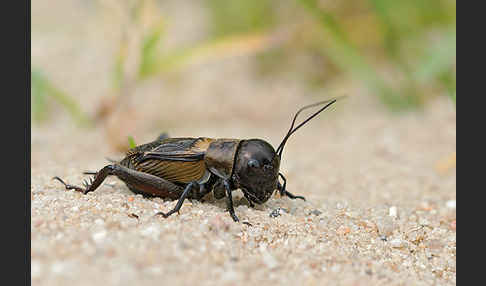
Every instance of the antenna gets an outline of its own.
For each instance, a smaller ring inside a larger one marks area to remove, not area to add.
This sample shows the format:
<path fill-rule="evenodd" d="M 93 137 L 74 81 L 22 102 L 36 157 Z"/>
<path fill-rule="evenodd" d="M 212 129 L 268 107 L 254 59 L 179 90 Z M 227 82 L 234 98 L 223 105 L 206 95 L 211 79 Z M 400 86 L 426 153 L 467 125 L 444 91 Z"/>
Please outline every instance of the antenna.
<path fill-rule="evenodd" d="M 301 127 L 320 113 L 338 100 L 343 98 L 346 96 L 342 96 L 333 99 L 322 101 L 312 104 L 305 106 L 298 110 L 294 117 L 291 125 L 289 130 L 284 138 L 276 150 L 276 152 L 281 159 L 282 152 L 285 145 L 289 137 L 296 131 Z M 303 110 L 314 107 L 319 106 L 324 104 L 326 104 L 326 105 L 310 116 L 296 127 L 294 129 L 294 125 L 296 120 L 298 116 Z"/>

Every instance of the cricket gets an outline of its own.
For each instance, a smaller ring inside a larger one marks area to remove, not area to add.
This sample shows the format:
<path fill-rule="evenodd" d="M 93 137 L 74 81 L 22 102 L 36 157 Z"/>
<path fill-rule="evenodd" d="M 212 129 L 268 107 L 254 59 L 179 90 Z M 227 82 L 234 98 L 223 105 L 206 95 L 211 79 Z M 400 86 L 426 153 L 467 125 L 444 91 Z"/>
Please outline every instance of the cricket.
<path fill-rule="evenodd" d="M 285 145 L 292 134 L 342 97 L 309 104 L 299 109 L 293 118 L 290 128 L 276 149 L 269 143 L 261 139 L 218 139 L 202 137 L 194 138 L 171 138 L 165 133 L 152 142 L 137 146 L 127 151 L 125 158 L 119 161 L 115 161 L 96 172 L 84 172 L 85 175 L 94 175 L 90 179 L 84 181 L 84 187 L 67 184 L 57 176 L 53 178 L 62 183 L 67 190 L 73 190 L 86 194 L 95 190 L 100 186 L 107 176 L 113 175 L 123 181 L 132 192 L 146 196 L 154 196 L 166 199 L 178 200 L 176 206 L 167 213 L 160 212 L 156 214 L 166 218 L 180 210 L 185 199 L 200 200 L 211 191 L 216 199 L 226 198 L 227 210 L 235 222 L 239 221 L 233 206 L 232 192 L 240 188 L 251 208 L 258 204 L 264 204 L 277 190 L 281 196 L 286 196 L 292 199 L 300 199 L 305 200 L 304 196 L 294 195 L 286 189 L 286 178 L 280 171 L 280 164 Z M 307 109 L 318 106 L 322 107 L 295 127 L 296 120 L 300 113 Z"/>

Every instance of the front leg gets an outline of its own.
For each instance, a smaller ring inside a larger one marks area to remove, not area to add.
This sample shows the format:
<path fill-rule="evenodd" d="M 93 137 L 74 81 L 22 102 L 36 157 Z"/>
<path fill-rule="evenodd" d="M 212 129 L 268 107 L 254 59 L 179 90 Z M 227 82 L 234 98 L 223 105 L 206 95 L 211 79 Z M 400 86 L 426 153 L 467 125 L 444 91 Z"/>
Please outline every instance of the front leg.
<path fill-rule="evenodd" d="M 277 188 L 279 191 L 281 196 L 287 196 L 291 199 L 296 199 L 298 198 L 303 200 L 306 201 L 306 199 L 302 196 L 295 195 L 291 193 L 286 190 L 286 179 L 280 172 L 279 175 L 283 180 L 284 182 L 283 186 L 279 183 L 281 182 L 277 182 Z"/>
<path fill-rule="evenodd" d="M 239 220 L 235 213 L 234 206 L 233 208 L 232 191 L 229 182 L 226 180 L 224 180 L 223 183 L 226 191 L 227 197 L 227 207 L 229 212 L 231 216 L 235 222 L 238 222 Z"/>

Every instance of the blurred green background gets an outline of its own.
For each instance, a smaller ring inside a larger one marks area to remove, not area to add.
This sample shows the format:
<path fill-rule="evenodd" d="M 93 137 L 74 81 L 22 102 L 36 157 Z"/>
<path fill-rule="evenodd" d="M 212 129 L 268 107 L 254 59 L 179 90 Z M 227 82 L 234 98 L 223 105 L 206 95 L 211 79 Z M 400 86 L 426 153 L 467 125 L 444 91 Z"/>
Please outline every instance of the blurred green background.
<path fill-rule="evenodd" d="M 143 93 L 137 91 L 157 80 L 179 84 L 195 65 L 209 65 L 232 58 L 244 56 L 247 61 L 251 61 L 252 80 L 265 84 L 266 79 L 291 78 L 301 83 L 309 93 L 319 93 L 328 86 L 349 84 L 362 87 L 392 113 L 417 112 L 435 96 L 448 96 L 455 104 L 456 96 L 456 2 L 447 0 L 394 0 L 327 1 L 307 0 L 279 1 L 260 0 L 158 1 L 153 0 L 137 1 L 85 0 L 81 1 L 45 1 L 32 3 L 32 121 L 35 126 L 50 125 L 57 111 L 62 110 L 68 114 L 76 126 L 92 127 L 109 119 L 124 99 L 137 96 L 136 102 L 144 102 Z M 98 74 L 99 82 L 86 82 L 84 74 L 70 68 L 70 59 L 87 57 L 87 73 Z M 102 86 L 96 96 L 79 95 L 90 90 L 76 91 L 75 83 Z M 51 47 L 69 44 L 77 48 L 64 50 L 65 54 L 53 52 L 50 58 L 43 52 Z M 89 60 L 88 54 L 96 53 L 97 49 L 103 50 L 106 63 Z M 231 85 L 231 77 L 220 79 Z"/>

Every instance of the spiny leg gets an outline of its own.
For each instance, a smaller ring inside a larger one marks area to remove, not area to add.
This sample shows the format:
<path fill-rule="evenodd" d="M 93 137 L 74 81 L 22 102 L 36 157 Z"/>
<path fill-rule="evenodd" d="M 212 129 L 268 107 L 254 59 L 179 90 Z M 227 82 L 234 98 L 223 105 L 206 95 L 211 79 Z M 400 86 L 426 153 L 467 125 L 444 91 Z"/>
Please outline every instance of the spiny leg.
<path fill-rule="evenodd" d="M 291 193 L 286 190 L 286 179 L 280 172 L 279 175 L 283 180 L 284 182 L 283 187 L 280 183 L 279 181 L 277 184 L 277 188 L 279 191 L 281 196 L 287 196 L 291 199 L 296 199 L 298 198 L 303 200 L 306 201 L 306 199 L 302 196 L 295 195 Z"/>
<path fill-rule="evenodd" d="M 95 177 L 90 179 L 91 180 L 85 180 L 83 183 L 85 188 L 77 186 L 68 184 L 64 182 L 61 178 L 57 177 L 57 176 L 53 178 L 59 181 L 65 186 L 66 190 L 70 190 L 73 189 L 84 194 L 86 194 L 89 192 L 93 191 L 99 187 L 99 186 L 104 180 L 108 175 L 112 175 L 113 169 L 113 165 L 107 165 L 99 171 L 97 172 L 85 172 L 85 174 L 95 175 Z"/>
<path fill-rule="evenodd" d="M 75 189 L 73 190 L 83 193 L 85 193 L 85 189 L 82 189 L 84 188 L 78 186 L 72 185 L 65 183 L 62 179 L 57 176 L 53 177 L 53 179 L 57 180 L 63 184 L 67 190 Z"/>
<path fill-rule="evenodd" d="M 180 208 L 181 208 L 184 201 L 195 184 L 198 184 L 195 182 L 190 182 L 185 188 L 176 205 L 172 210 L 167 213 L 159 212 L 154 215 L 161 215 L 165 218 L 169 217 L 171 215 L 176 212 L 179 212 Z"/>
<path fill-rule="evenodd" d="M 183 191 L 183 188 L 159 177 L 150 174 L 137 171 L 117 164 L 108 165 L 96 173 L 95 178 L 89 183 L 85 182 L 85 187 L 84 189 L 80 187 L 67 184 L 61 179 L 58 177 L 53 177 L 65 185 L 66 189 L 74 189 L 85 194 L 95 190 L 103 181 L 108 175 L 114 175 L 124 182 L 132 188 L 136 189 L 142 193 L 163 197 L 168 197 L 174 199 L 178 199 Z M 93 174 L 93 172 L 84 172 L 87 174 Z"/>
<path fill-rule="evenodd" d="M 231 216 L 235 222 L 238 222 L 239 220 L 235 213 L 234 206 L 233 208 L 232 192 L 228 181 L 226 180 L 223 181 L 226 190 L 227 198 L 227 207 L 229 212 Z"/>

